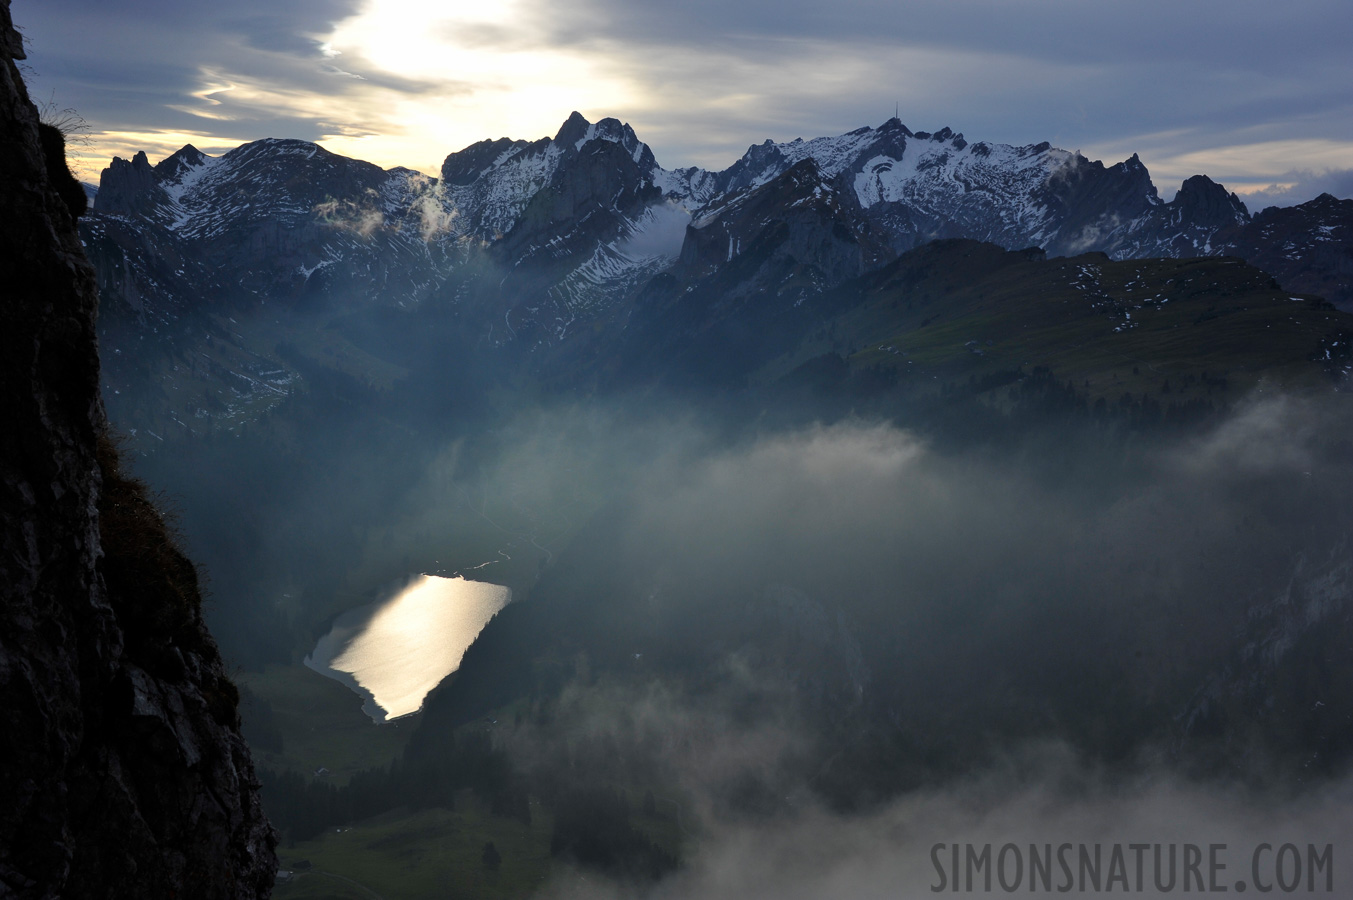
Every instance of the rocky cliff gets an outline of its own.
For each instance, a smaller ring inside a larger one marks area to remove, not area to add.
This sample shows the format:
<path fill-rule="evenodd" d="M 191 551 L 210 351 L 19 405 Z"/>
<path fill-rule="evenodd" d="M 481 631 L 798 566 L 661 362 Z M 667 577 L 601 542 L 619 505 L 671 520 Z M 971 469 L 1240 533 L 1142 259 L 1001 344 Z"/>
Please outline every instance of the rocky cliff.
<path fill-rule="evenodd" d="M 0 703 L 0 897 L 208 897 L 267 897 L 276 867 L 274 834 L 262 812 L 252 762 L 239 730 L 236 693 L 202 620 L 195 568 L 175 548 L 162 518 L 146 498 L 144 486 L 120 472 L 99 396 L 95 276 L 75 230 L 83 199 L 50 132 L 44 134 L 13 60 L 24 55 L 6 0 L 0 0 L 0 267 L 5 323 L 0 334 Z"/>

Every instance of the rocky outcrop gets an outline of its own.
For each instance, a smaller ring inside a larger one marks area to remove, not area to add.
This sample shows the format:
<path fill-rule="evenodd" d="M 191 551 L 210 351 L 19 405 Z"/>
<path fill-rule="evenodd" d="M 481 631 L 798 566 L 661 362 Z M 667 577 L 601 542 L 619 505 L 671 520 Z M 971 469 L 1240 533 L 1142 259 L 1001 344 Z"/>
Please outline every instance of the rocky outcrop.
<path fill-rule="evenodd" d="M 1286 208 L 1270 207 L 1257 214 L 1246 224 L 1226 230 L 1218 237 L 1226 253 L 1238 256 L 1274 275 L 1286 290 L 1321 296 L 1347 311 L 1353 310 L 1353 199 L 1338 199 L 1326 193 L 1306 203 Z"/>
<path fill-rule="evenodd" d="M 236 692 L 202 621 L 195 569 L 173 546 L 168 531 L 140 484 L 120 473 L 99 397 L 95 275 L 80 246 L 69 196 L 74 180 L 63 164 L 54 172 L 45 158 L 37 115 L 12 60 L 24 55 L 5 0 L 0 0 L 0 254 L 6 324 L 0 335 L 0 588 L 0 853 L 0 897 L 48 897 L 267 897 L 276 867 L 275 836 L 262 813 L 250 755 L 240 734 Z"/>
<path fill-rule="evenodd" d="M 437 205 L 438 187 L 432 180 L 406 169 L 384 170 L 373 164 L 332 154 L 315 144 L 297 140 L 266 139 L 242 145 L 219 157 L 211 157 L 189 144 L 152 167 L 140 152 L 130 162 L 116 157 L 102 173 L 97 211 L 82 229 L 88 242 L 91 231 L 123 232 L 126 240 L 181 245 L 175 256 L 189 256 L 189 265 L 148 262 L 147 278 L 136 280 L 137 291 L 149 306 L 167 313 L 183 295 L 173 282 L 198 283 L 191 266 L 203 266 L 215 273 L 212 290 L 188 291 L 194 306 L 245 311 L 270 302 L 305 307 L 328 303 L 411 305 L 424 298 L 448 261 L 440 240 L 452 215 Z M 117 298 L 119 307 L 137 302 L 104 276 L 107 270 L 100 265 L 100 290 Z"/>
<path fill-rule="evenodd" d="M 99 187 L 101 212 L 125 215 L 151 215 L 156 208 L 169 202 L 167 195 L 160 185 L 145 153 L 141 151 L 135 154 L 131 161 L 115 157 L 102 174 Z"/>
<path fill-rule="evenodd" d="M 551 143 L 547 137 L 535 145 L 523 140 L 502 139 L 486 140 L 478 142 L 456 153 L 448 155 L 441 168 L 442 181 L 451 186 L 460 187 L 472 184 L 486 171 L 501 161 L 523 153 L 530 154 L 533 150 L 542 151 Z"/>
<path fill-rule="evenodd" d="M 816 268 L 834 283 L 859 275 L 865 263 L 861 240 L 837 192 L 810 157 L 799 162 L 761 188 L 736 195 L 693 222 L 686 235 L 677 271 L 688 278 L 710 275 L 735 258 L 761 243 L 774 242 L 767 256 L 787 258 Z"/>
<path fill-rule="evenodd" d="M 637 143 L 627 125 L 624 132 L 638 147 L 629 150 L 620 139 L 589 137 L 589 130 L 617 121 L 609 118 L 592 127 L 576 114 L 564 125 L 554 143 L 568 164 L 557 166 L 547 186 L 534 195 L 496 249 L 505 265 L 541 266 L 541 260 L 592 252 L 598 241 L 608 241 L 624 236 L 626 221 L 639 217 L 647 206 L 659 200 L 662 192 L 652 183 L 652 157 L 646 146 Z"/>
<path fill-rule="evenodd" d="M 1167 203 L 1156 205 L 1144 211 L 1123 228 L 1111 255 L 1118 259 L 1160 257 L 1183 258 L 1229 254 L 1223 235 L 1245 225 L 1251 220 L 1246 206 L 1236 195 L 1204 175 L 1195 175 L 1185 180 L 1175 198 Z"/>

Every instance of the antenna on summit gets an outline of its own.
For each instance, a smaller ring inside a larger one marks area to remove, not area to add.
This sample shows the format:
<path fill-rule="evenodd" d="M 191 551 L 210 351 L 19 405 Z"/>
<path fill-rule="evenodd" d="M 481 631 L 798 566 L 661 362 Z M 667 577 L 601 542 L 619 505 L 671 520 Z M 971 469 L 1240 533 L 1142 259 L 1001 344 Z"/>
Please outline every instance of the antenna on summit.
<path fill-rule="evenodd" d="M 900 102 L 895 102 L 895 114 L 894 118 L 900 118 Z"/>

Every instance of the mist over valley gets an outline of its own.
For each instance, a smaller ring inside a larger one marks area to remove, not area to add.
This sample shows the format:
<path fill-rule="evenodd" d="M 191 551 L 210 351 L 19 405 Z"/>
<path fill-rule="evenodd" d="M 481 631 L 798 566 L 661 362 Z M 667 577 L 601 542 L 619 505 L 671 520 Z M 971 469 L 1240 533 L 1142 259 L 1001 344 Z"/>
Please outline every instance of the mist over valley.
<path fill-rule="evenodd" d="M 443 877 L 487 894 L 596 893 L 595 877 L 622 889 L 705 896 L 913 896 L 931 891 L 933 842 L 1057 843 L 1079 834 L 1175 833 L 1256 834 L 1265 804 L 1280 804 L 1311 842 L 1342 837 L 1316 799 L 1342 787 L 1353 742 L 1349 655 L 1349 317 L 1286 267 L 1283 281 L 1217 249 L 1252 226 L 1243 204 L 1203 178 L 1163 205 L 1134 161 L 1109 168 L 1046 148 L 970 145 L 951 132 L 913 134 L 895 121 L 836 139 L 755 148 L 728 172 L 663 171 L 628 127 L 573 116 L 552 142 L 486 142 L 448 157 L 440 183 L 339 158 L 298 142 L 259 142 L 212 161 L 188 149 L 152 168 L 142 159 L 110 167 L 86 231 L 104 291 L 109 403 L 140 453 L 138 468 L 176 499 L 187 544 L 210 577 L 212 627 L 242 671 L 244 723 L 262 763 L 265 804 L 294 847 L 282 853 L 400 897 L 426 895 Z M 501 585 L 513 602 L 486 608 L 438 665 L 434 622 L 404 619 L 382 642 L 353 640 L 368 604 L 423 574 Z M 217 274 L 188 293 L 125 249 L 129 240 L 170 243 Z M 747 866 L 848 841 L 807 879 Z M 362 666 L 422 673 L 407 700 L 386 699 Z M 1000 188 L 956 197 L 926 179 L 946 165 Z M 301 661 L 360 692 L 379 727 L 361 721 L 355 696 L 307 684 Z M 1139 193 L 1134 219 L 1096 204 L 1109 182 Z M 503 872 L 475 857 L 488 840 Z M 227 184 L 256 199 L 225 203 Z M 398 858 L 411 875 L 381 874 Z"/>
<path fill-rule="evenodd" d="M 1353 199 L 1330 196 L 1260 212 L 1205 174 L 1188 178 L 1166 202 L 1137 155 L 1110 165 L 1043 143 L 1016 145 L 910 129 L 897 118 L 832 137 L 757 143 L 727 169 L 664 168 L 629 124 L 572 113 L 551 138 L 482 140 L 447 156 L 437 177 L 348 158 L 309 141 L 267 138 L 212 156 L 190 144 L 154 164 L 144 153 L 112 160 L 77 227 L 98 287 L 102 394 L 126 466 L 158 492 L 205 587 L 204 618 L 230 667 L 281 865 L 273 897 L 917 897 L 955 890 L 973 865 L 957 848 L 1015 845 L 1029 878 L 1038 848 L 1103 847 L 1104 860 L 1078 862 L 1076 896 L 1120 889 L 1121 847 L 1233 848 L 1224 884 L 1291 874 L 1250 864 L 1257 846 L 1298 848 L 1307 874 L 1345 884 L 1353 729 L 1353 255 Z"/>

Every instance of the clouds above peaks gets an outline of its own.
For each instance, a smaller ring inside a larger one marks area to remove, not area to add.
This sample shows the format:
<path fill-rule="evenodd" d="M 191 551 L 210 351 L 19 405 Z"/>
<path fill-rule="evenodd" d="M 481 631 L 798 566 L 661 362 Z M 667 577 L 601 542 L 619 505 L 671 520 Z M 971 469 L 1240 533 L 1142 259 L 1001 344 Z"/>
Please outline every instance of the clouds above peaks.
<path fill-rule="evenodd" d="M 155 140 L 157 134 L 191 136 L 196 144 L 226 146 L 271 135 L 313 140 L 335 132 L 379 130 L 387 126 L 351 97 L 381 89 L 410 93 L 427 87 L 380 71 L 362 71 L 360 60 L 337 60 L 323 45 L 334 24 L 354 14 L 361 0 L 313 0 L 284 4 L 254 1 L 217 6 L 149 1 L 114 5 L 60 0 L 26 9 L 17 23 L 30 42 L 36 95 L 51 94 L 59 104 L 76 108 L 93 127 L 94 151 L 124 148 L 118 136 L 144 135 L 148 151 L 174 142 Z M 111 151 L 100 160 L 92 159 L 82 175 L 94 178 Z"/>
<path fill-rule="evenodd" d="M 1245 194 L 1245 202 L 1255 211 L 1270 206 L 1290 206 L 1304 203 L 1326 192 L 1340 199 L 1353 198 L 1353 168 L 1320 172 L 1304 171 L 1291 171 L 1283 173 L 1272 186 Z"/>
<path fill-rule="evenodd" d="M 86 0 L 54 0 L 19 11 L 20 26 L 30 35 L 40 94 L 53 90 L 60 105 L 77 107 L 99 132 L 197 132 L 200 140 L 277 136 L 328 139 L 332 150 L 433 172 L 445 154 L 484 138 L 551 135 L 572 109 L 629 120 L 664 165 L 722 168 L 759 141 L 835 134 L 889 118 L 896 104 L 909 127 L 929 130 L 948 125 L 976 139 L 1022 144 L 1045 140 L 1113 163 L 1135 152 L 1167 184 L 1202 171 L 1240 190 L 1281 189 L 1283 172 L 1353 169 L 1353 58 L 1345 51 L 1353 32 L 1342 0 L 1311 0 L 1279 6 L 1256 2 L 1088 4 L 1051 0 L 888 3 L 883 0 L 670 3 L 591 0 L 567 4 L 514 0 L 482 6 L 409 0 L 311 0 L 283 5 L 255 0 L 224 6 L 145 0 L 113 5 Z M 1281 166 L 1246 150 L 1285 141 Z M 231 91 L 203 95 L 217 80 Z"/>

